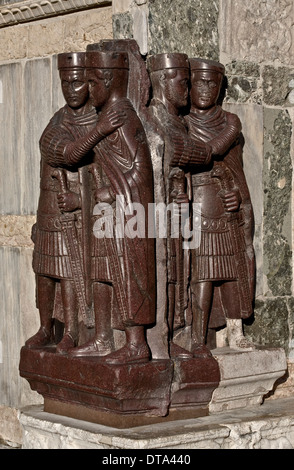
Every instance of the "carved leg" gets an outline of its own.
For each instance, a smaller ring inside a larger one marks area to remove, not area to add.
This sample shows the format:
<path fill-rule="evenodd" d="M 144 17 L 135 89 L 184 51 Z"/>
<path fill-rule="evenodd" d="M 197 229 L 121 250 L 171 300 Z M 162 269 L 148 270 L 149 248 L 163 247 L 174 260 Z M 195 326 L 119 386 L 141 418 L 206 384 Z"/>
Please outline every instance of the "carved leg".
<path fill-rule="evenodd" d="M 213 283 L 209 281 L 197 282 L 191 284 L 192 298 L 192 352 L 195 357 L 211 356 L 209 349 L 205 345 L 207 332 L 208 322 L 211 308 L 213 291 Z"/>
<path fill-rule="evenodd" d="M 84 344 L 71 350 L 70 355 L 79 357 L 84 356 L 104 356 L 112 352 L 114 346 L 113 341 L 113 334 L 111 324 L 112 286 L 104 283 L 94 282 L 93 285 L 93 295 L 95 315 L 95 338 Z"/>
<path fill-rule="evenodd" d="M 54 307 L 55 293 L 56 281 L 52 278 L 47 277 L 38 275 L 36 278 L 37 286 L 37 290 L 38 302 L 40 318 L 40 328 L 36 334 L 26 341 L 25 345 L 30 348 L 39 348 L 45 346 L 51 342 L 53 321 L 52 320 L 53 313 Z"/>
<path fill-rule="evenodd" d="M 57 344 L 56 352 L 61 353 L 66 353 L 69 349 L 74 347 L 77 343 L 78 339 L 78 303 L 74 285 L 73 281 L 65 280 L 61 280 L 61 294 L 64 313 L 64 322 L 65 324 L 64 335 L 62 339 L 58 345 Z"/>
<path fill-rule="evenodd" d="M 183 359 L 193 357 L 192 353 L 181 347 L 173 342 L 174 321 L 175 303 L 175 284 L 169 283 L 168 288 L 168 316 L 169 338 L 169 347 L 170 357 L 175 358 Z"/>

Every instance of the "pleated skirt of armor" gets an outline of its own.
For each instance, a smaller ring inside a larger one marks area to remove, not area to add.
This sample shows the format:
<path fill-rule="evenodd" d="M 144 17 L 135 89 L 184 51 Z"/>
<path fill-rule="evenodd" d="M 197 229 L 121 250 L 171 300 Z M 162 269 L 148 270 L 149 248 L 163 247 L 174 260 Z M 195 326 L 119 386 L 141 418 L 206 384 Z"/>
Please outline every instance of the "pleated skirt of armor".
<path fill-rule="evenodd" d="M 219 232 L 201 231 L 201 240 L 199 248 L 192 250 L 192 262 L 193 278 L 200 281 L 207 280 L 213 281 L 230 280 L 235 280 L 237 277 L 237 271 L 235 259 L 230 232 L 229 231 Z"/>
<path fill-rule="evenodd" d="M 71 266 L 69 254 L 66 245 L 63 233 L 60 231 L 48 231 L 37 229 L 36 233 L 35 244 L 33 255 L 33 268 L 35 273 L 38 274 L 61 279 L 72 279 L 73 276 Z M 77 235 L 80 235 L 79 230 Z"/>

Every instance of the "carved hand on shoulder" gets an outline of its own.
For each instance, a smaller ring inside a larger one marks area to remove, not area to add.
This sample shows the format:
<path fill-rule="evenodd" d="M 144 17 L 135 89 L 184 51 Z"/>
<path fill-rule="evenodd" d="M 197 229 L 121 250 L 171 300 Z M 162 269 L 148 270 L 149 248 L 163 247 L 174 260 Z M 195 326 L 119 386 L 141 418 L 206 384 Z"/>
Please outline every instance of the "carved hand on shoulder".
<path fill-rule="evenodd" d="M 57 198 L 58 205 L 60 210 L 63 212 L 71 212 L 80 208 L 80 198 L 78 194 L 71 191 L 68 191 L 64 193 L 58 193 Z"/>
<path fill-rule="evenodd" d="M 105 136 L 106 136 L 110 134 L 120 127 L 126 122 L 127 116 L 125 111 L 121 110 L 110 110 L 108 111 L 103 113 L 103 111 L 101 114 L 98 121 L 97 126 L 98 132 Z"/>

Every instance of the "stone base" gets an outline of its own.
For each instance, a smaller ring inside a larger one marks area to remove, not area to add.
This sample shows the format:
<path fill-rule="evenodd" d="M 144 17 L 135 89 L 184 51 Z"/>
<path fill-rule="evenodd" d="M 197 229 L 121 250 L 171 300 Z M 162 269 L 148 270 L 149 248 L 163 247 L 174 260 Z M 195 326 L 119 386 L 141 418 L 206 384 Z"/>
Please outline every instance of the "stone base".
<path fill-rule="evenodd" d="M 215 389 L 219 386 L 220 376 L 219 366 L 216 359 L 212 357 L 208 357 L 204 358 L 195 358 L 183 360 L 174 360 L 174 373 L 172 386 L 170 411 L 175 408 L 184 410 L 189 408 L 191 411 L 197 407 L 206 407 L 211 400 L 212 395 Z"/>
<path fill-rule="evenodd" d="M 20 366 L 20 375 L 28 380 L 32 389 L 37 391 L 46 399 L 72 405 L 87 407 L 95 411 L 112 412 L 118 415 L 129 415 L 166 416 L 170 401 L 170 385 L 173 373 L 173 363 L 168 360 L 159 360 L 141 364 L 117 365 L 106 364 L 97 357 L 71 358 L 66 355 L 56 354 L 54 348 L 30 349 L 23 347 L 21 351 Z M 63 407 L 59 407 L 59 412 Z M 83 414 L 81 419 L 85 419 Z"/>
<path fill-rule="evenodd" d="M 23 347 L 21 351 L 20 366 L 20 375 L 28 380 L 32 389 L 41 394 L 44 398 L 45 411 L 118 428 L 127 428 L 151 423 L 203 416 L 208 414 L 208 406 L 214 390 L 218 385 L 220 376 L 217 362 L 214 358 L 177 360 L 153 360 L 143 364 L 137 363 L 127 365 L 123 364 L 115 365 L 103 363 L 103 358 L 96 357 L 71 358 L 65 355 L 56 354 L 54 348 L 30 349 Z"/>
<path fill-rule="evenodd" d="M 127 429 L 117 429 L 44 412 L 40 406 L 30 407 L 20 411 L 20 423 L 23 429 L 23 449 L 101 449 L 99 459 L 113 455 L 117 455 L 113 449 L 123 449 L 129 452 L 121 455 L 132 456 L 134 452 L 140 450 L 152 454 L 151 449 L 156 449 L 156 454 L 164 455 L 167 449 L 177 449 L 184 455 L 188 455 L 190 449 L 294 449 L 294 397 L 275 400 L 267 400 L 261 406 L 229 411 L 195 419 L 190 419 L 167 422 Z M 145 459 L 144 454 L 139 454 L 138 459 Z"/>
<path fill-rule="evenodd" d="M 213 394 L 209 407 L 210 414 L 255 405 L 260 405 L 263 401 L 264 397 L 272 390 L 274 385 L 277 380 L 285 375 L 287 368 L 286 356 L 284 350 L 280 348 L 272 349 L 260 348 L 249 351 L 239 351 L 224 347 L 211 351 L 219 364 L 220 374 L 220 381 L 219 385 Z"/>

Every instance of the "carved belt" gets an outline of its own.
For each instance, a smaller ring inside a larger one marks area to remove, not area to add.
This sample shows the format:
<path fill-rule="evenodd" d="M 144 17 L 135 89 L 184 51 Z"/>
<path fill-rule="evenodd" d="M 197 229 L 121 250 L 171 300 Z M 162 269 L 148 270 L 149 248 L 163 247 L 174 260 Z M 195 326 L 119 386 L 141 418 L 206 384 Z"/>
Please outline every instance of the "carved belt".
<path fill-rule="evenodd" d="M 37 217 L 37 228 L 40 230 L 48 231 L 52 232 L 57 231 L 61 231 L 61 228 L 60 215 L 51 216 L 47 215 L 38 214 Z M 81 228 L 82 226 L 82 218 L 81 211 L 76 211 L 75 216 L 76 216 L 76 220 L 75 224 L 77 228 Z"/>
<path fill-rule="evenodd" d="M 196 226 L 196 230 L 215 232 L 225 232 L 229 230 L 230 217 L 226 216 L 218 218 L 212 218 L 206 217 L 202 215 L 195 214 L 194 221 Z M 233 217 L 237 220 L 239 226 L 244 224 L 244 216 L 243 211 L 236 213 L 232 213 Z M 201 218 L 201 227 L 200 224 L 200 216 Z"/>

